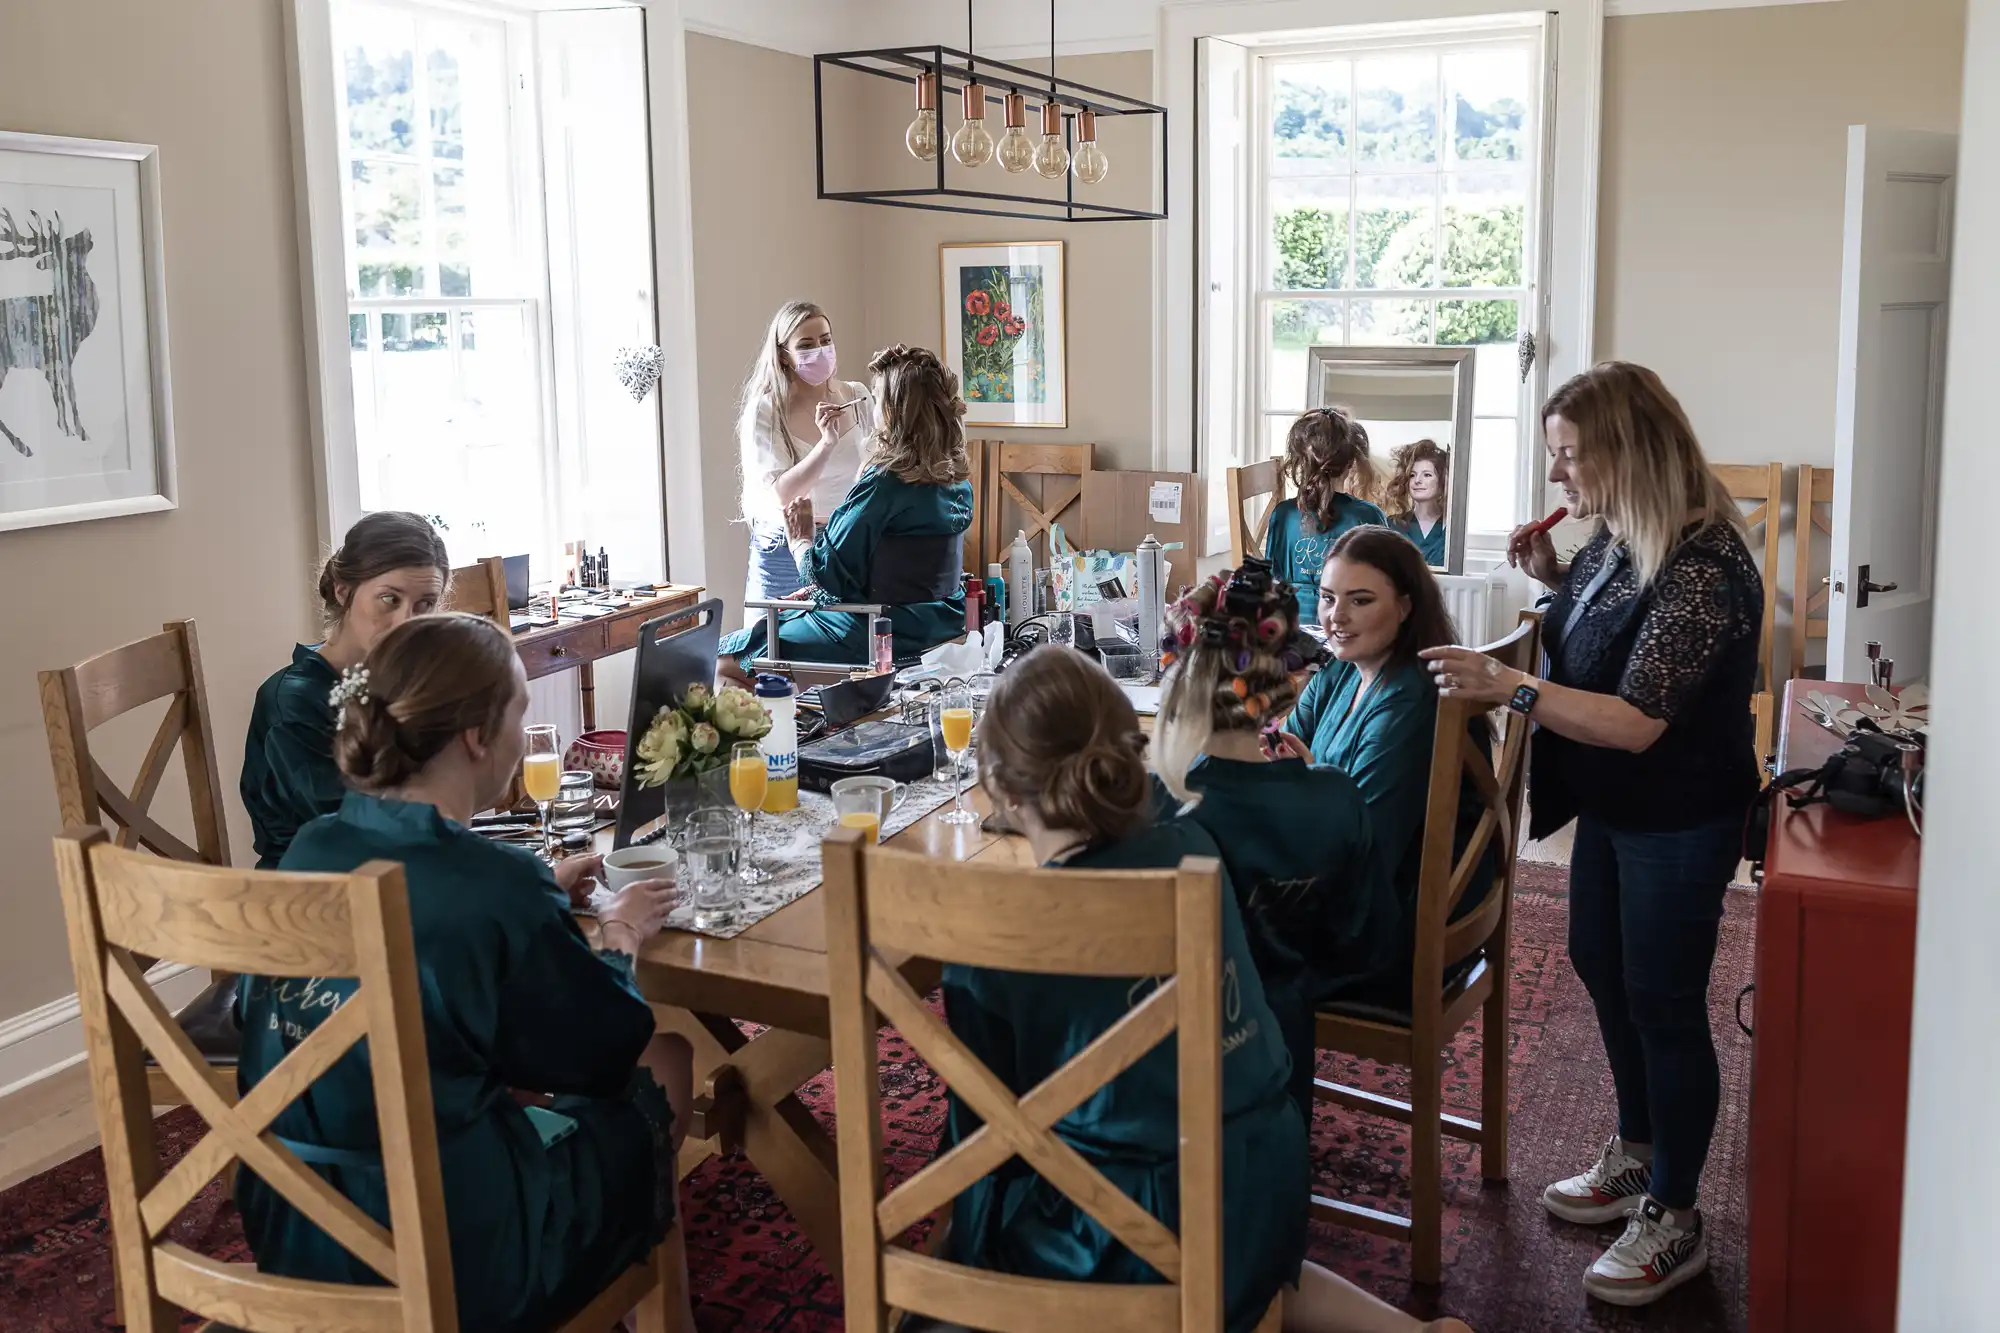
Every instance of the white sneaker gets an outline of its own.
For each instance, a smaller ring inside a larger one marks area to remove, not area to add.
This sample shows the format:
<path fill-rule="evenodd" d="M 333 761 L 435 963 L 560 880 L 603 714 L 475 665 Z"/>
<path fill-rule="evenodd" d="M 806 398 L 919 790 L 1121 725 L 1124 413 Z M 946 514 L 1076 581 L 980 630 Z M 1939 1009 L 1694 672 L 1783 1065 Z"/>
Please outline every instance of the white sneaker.
<path fill-rule="evenodd" d="M 1622 1237 L 1594 1262 L 1584 1277 L 1585 1292 L 1608 1303 L 1629 1307 L 1649 1304 L 1706 1269 L 1708 1258 L 1704 1228 L 1698 1211 L 1690 1228 L 1675 1226 L 1661 1205 L 1649 1197 L 1631 1218 Z"/>
<path fill-rule="evenodd" d="M 1607 1143 L 1597 1163 L 1583 1173 L 1547 1186 L 1542 1197 L 1546 1208 L 1559 1219 L 1582 1224 L 1599 1224 L 1635 1214 L 1650 1185 L 1650 1166 L 1627 1153 L 1623 1138 L 1614 1135 Z"/>

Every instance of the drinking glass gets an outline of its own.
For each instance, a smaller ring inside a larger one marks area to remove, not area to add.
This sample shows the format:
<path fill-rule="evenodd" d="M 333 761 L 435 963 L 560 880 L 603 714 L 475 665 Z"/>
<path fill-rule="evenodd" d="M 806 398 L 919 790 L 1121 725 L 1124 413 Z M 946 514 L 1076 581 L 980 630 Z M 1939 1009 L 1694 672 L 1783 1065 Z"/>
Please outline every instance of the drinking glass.
<path fill-rule="evenodd" d="M 524 728 L 525 746 L 522 762 L 522 782 L 524 790 L 537 806 L 540 816 L 544 860 L 553 860 L 551 833 L 551 806 L 559 792 L 561 776 L 560 734 L 553 725 L 537 724 Z"/>
<path fill-rule="evenodd" d="M 882 797 L 880 791 L 873 789 L 840 791 L 833 795 L 838 826 L 861 830 L 869 844 L 879 843 L 880 834 Z"/>
<path fill-rule="evenodd" d="M 575 770 L 561 772 L 558 794 L 553 803 L 552 811 L 555 827 L 566 832 L 590 828 L 596 823 L 594 775 L 588 771 Z"/>
<path fill-rule="evenodd" d="M 698 811 L 689 817 L 683 829 L 680 857 L 681 870 L 691 878 L 693 922 L 697 930 L 712 931 L 735 925 L 741 909 L 741 892 L 738 871 L 741 843 L 740 823 L 734 810 L 714 809 Z"/>
<path fill-rule="evenodd" d="M 765 798 L 768 782 L 768 761 L 756 742 L 739 742 L 732 746 L 728 775 L 731 799 L 748 820 L 749 832 L 739 866 L 739 877 L 743 883 L 760 884 L 770 881 L 771 873 L 755 862 L 755 842 L 756 820 Z"/>
<path fill-rule="evenodd" d="M 951 810 L 940 816 L 941 822 L 957 825 L 977 822 L 978 815 L 964 804 L 964 762 L 973 742 L 974 715 L 971 691 L 965 683 L 953 683 L 940 694 L 938 704 L 939 732 L 953 765 L 954 804 Z"/>

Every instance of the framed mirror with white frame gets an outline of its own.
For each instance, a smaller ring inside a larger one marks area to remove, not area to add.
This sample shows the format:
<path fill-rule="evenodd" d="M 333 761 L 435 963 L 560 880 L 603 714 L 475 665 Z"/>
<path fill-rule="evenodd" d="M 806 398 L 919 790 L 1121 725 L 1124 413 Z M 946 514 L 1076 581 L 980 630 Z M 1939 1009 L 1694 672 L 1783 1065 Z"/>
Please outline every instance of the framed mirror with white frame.
<path fill-rule="evenodd" d="M 1313 345 L 1308 349 L 1307 406 L 1341 408 L 1366 429 L 1375 470 L 1382 483 L 1378 494 L 1364 497 L 1380 505 L 1390 525 L 1404 532 L 1426 555 L 1427 563 L 1440 573 L 1461 574 L 1465 561 L 1466 507 L 1465 487 L 1452 482 L 1467 475 L 1465 463 L 1472 436 L 1475 347 Z"/>

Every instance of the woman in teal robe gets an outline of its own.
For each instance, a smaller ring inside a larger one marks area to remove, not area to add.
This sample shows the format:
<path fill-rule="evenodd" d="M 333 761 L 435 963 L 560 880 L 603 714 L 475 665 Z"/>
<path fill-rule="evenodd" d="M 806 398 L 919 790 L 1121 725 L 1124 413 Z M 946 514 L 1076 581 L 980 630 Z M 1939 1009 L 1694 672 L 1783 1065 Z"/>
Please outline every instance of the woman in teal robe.
<path fill-rule="evenodd" d="M 972 497 L 957 378 L 932 351 L 897 344 L 878 353 L 870 363 L 872 395 L 878 405 L 867 465 L 816 538 L 794 535 L 791 546 L 807 585 L 800 596 L 813 605 L 780 614 L 778 652 L 768 653 L 766 624 L 762 620 L 722 640 L 721 654 L 727 669 L 739 675 L 748 659 L 769 655 L 791 660 L 861 664 L 869 662 L 871 627 L 863 615 L 819 609 L 834 603 L 878 603 L 887 607 L 897 660 L 913 658 L 964 633 L 963 538 L 972 521 Z M 810 531 L 794 516 L 794 534 Z"/>
<path fill-rule="evenodd" d="M 1293 705 L 1295 694 L 1287 656 L 1300 645 L 1296 594 L 1262 561 L 1249 556 L 1242 568 L 1212 576 L 1168 610 L 1168 632 L 1173 645 L 1151 752 L 1156 771 L 1219 845 L 1242 913 L 1248 944 L 1292 1062 L 1291 1092 L 1310 1122 L 1316 1053 L 1314 1010 L 1332 1000 L 1358 993 L 1395 970 L 1400 912 L 1374 855 L 1365 798 L 1349 774 L 1272 751 L 1263 732 Z"/>
<path fill-rule="evenodd" d="M 980 728 L 981 782 L 1045 869 L 1169 869 L 1191 856 L 1223 855 L 1204 827 L 1173 815 L 1174 797 L 1146 771 L 1146 744 L 1130 701 L 1100 666 L 1069 648 L 1045 646 L 1025 655 L 998 677 Z M 1455 1320 L 1422 1325 L 1304 1258 L 1309 1197 L 1307 1121 L 1287 1089 L 1291 1064 L 1246 939 L 1242 915 L 1225 869 L 1221 901 L 1223 1305 L 1228 1333 L 1248 1333 L 1280 1299 L 1286 1326 L 1394 1333 L 1467 1333 Z M 1016 1096 L 1026 1094 L 1105 1033 L 1153 990 L 1152 980 L 1041 975 L 955 965 L 944 971 L 945 1014 L 955 1034 Z M 1033 1278 L 1139 1284 L 1163 1279 L 1016 1156 L 969 1188 L 954 1202 L 947 1257 L 957 1262 Z M 1170 1231 L 1179 1228 L 1179 1086 L 1175 1039 L 1169 1037 L 1055 1124 L 1056 1135 Z M 953 1095 L 942 1146 L 947 1150 L 979 1126 L 978 1118 Z"/>
<path fill-rule="evenodd" d="M 1428 565 L 1439 568 L 1446 566 L 1446 526 L 1442 517 L 1436 518 L 1427 529 L 1417 515 L 1411 513 L 1389 519 L 1388 524 L 1418 547 Z"/>
<path fill-rule="evenodd" d="M 1270 512 L 1263 555 L 1278 579 L 1293 585 L 1302 617 L 1309 622 L 1317 616 L 1319 572 L 1335 542 L 1346 532 L 1358 526 L 1384 523 L 1383 510 L 1359 495 L 1374 492 L 1375 478 L 1367 430 L 1342 408 L 1315 408 L 1299 416 L 1287 434 L 1284 469 L 1297 497 L 1278 502 Z"/>
<path fill-rule="evenodd" d="M 1334 549 L 1322 578 L 1322 621 L 1339 659 L 1312 677 L 1286 723 L 1295 752 L 1348 774 L 1364 797 L 1378 869 L 1392 887 L 1399 915 L 1401 981 L 1386 990 L 1405 992 L 1414 933 L 1437 706 L 1436 687 L 1418 652 L 1457 639 L 1439 588 L 1417 549 L 1386 526 L 1353 531 Z M 1460 782 L 1455 847 L 1463 848 L 1483 809 L 1476 789 L 1467 777 Z M 1453 914 L 1455 919 L 1475 909 L 1491 888 L 1492 853 L 1485 869 L 1475 877 Z M 1490 757 L 1490 738 L 1483 715 L 1468 721 L 1468 742 Z"/>
<path fill-rule="evenodd" d="M 876 465 L 864 472 L 811 544 L 799 543 L 799 567 L 810 587 L 809 600 L 820 604 L 883 602 L 894 631 L 894 651 L 898 660 L 914 657 L 965 632 L 961 541 L 972 520 L 971 483 L 962 480 L 942 485 L 908 482 Z M 781 657 L 790 660 L 862 664 L 869 661 L 870 627 L 865 615 L 818 609 L 780 612 Z M 723 639 L 723 656 L 740 659 L 766 656 L 766 625 L 761 621 Z M 913 564 L 921 564 L 927 573 L 912 579 Z"/>
<path fill-rule="evenodd" d="M 346 791 L 332 756 L 335 710 L 327 699 L 343 670 L 358 665 L 381 637 L 410 617 L 435 612 L 447 588 L 452 567 L 443 542 L 427 519 L 410 512 L 382 511 L 366 516 L 349 530 L 340 548 L 324 564 L 318 586 L 326 632 L 323 643 L 295 646 L 290 664 L 267 679 L 257 691 L 247 735 L 239 791 L 249 814 L 258 869 L 275 869 L 299 827 L 338 808 Z"/>
<path fill-rule="evenodd" d="M 655 1036 L 653 1013 L 634 985 L 630 952 L 594 952 L 574 921 L 569 904 L 596 858 L 571 858 L 553 873 L 529 852 L 474 835 L 462 822 L 504 788 L 519 763 L 526 678 L 504 630 L 471 616 L 438 616 L 415 621 L 386 637 L 370 657 L 366 689 L 348 694 L 338 748 L 353 786 L 387 776 L 383 791 L 350 790 L 337 812 L 311 822 L 292 839 L 281 869 L 340 874 L 381 859 L 404 867 L 460 1326 L 486 1333 L 540 1333 L 574 1312 L 661 1241 L 673 1220 L 676 1188 L 674 1114 L 662 1081 L 686 1096 L 685 1042 Z M 271 1132 L 341 1194 L 385 1226 L 390 1218 L 366 1045 L 351 1050 L 276 1118 Z M 245 978 L 239 1087 L 246 1094 L 356 992 L 352 979 Z M 236 1188 L 246 1236 L 261 1270 L 295 1278 L 364 1285 L 381 1279 L 248 1170 Z M 629 886 L 598 914 L 608 947 L 633 950 L 664 920 L 671 890 L 661 885 Z"/>

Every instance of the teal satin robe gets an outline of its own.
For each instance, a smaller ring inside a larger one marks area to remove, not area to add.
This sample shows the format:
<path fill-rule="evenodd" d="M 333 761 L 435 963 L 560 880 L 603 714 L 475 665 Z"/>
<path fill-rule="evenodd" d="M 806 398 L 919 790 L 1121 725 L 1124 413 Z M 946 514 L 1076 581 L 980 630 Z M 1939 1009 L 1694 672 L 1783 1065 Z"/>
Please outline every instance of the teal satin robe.
<path fill-rule="evenodd" d="M 1389 519 L 1387 524 L 1404 535 L 1421 551 L 1427 564 L 1442 568 L 1446 563 L 1446 523 L 1442 517 L 1428 532 L 1422 530 L 1414 514 L 1410 514 Z"/>
<path fill-rule="evenodd" d="M 347 791 L 332 754 L 336 712 L 327 699 L 340 678 L 314 646 L 297 645 L 290 665 L 268 678 L 258 689 L 248 730 L 239 789 L 250 818 L 258 869 L 274 869 L 280 862 L 299 827 L 339 808 Z"/>
<path fill-rule="evenodd" d="M 938 485 L 910 483 L 878 468 L 868 467 L 830 518 L 800 562 L 800 574 L 818 589 L 813 600 L 820 604 L 870 602 L 876 552 L 884 538 L 952 537 L 968 531 L 972 516 L 972 491 L 969 481 Z M 863 616 L 842 612 L 806 609 L 781 613 L 779 632 L 784 659 L 861 664 L 868 662 L 870 629 Z M 949 598 L 888 606 L 897 660 L 911 658 L 964 634 L 964 597 L 960 591 Z M 739 658 L 765 655 L 766 627 L 760 622 L 724 637 L 721 654 Z"/>
<path fill-rule="evenodd" d="M 527 852 L 480 838 L 432 808 L 350 792 L 338 812 L 300 830 L 281 868 L 342 873 L 378 857 L 405 865 L 461 1327 L 487 1333 L 544 1330 L 575 1309 L 663 1238 L 671 1218 L 676 1176 L 671 1150 L 671 1111 L 661 1090 L 637 1061 L 654 1032 L 653 1014 L 634 986 L 629 957 L 593 953 L 547 869 Z M 385 1226 L 389 1218 L 365 1051 L 353 1049 L 282 1114 L 273 1127 L 337 1189 Z M 236 1193 L 247 1238 L 261 1270 L 301 1278 L 364 1284 L 380 1280 L 246 1169 Z M 354 981 L 246 978 L 240 1085 L 245 1092 L 355 992 Z M 526 1112 L 509 1088 L 557 1094 L 553 1111 Z"/>
<path fill-rule="evenodd" d="M 1252 1329 L 1282 1285 L 1296 1283 L 1304 1254 L 1309 1184 L 1305 1120 L 1287 1092 L 1289 1058 L 1248 949 L 1235 898 L 1226 885 L 1223 906 L 1223 1183 L 1225 1307 L 1230 1333 Z M 944 969 L 944 1004 L 952 1031 L 1017 1095 L 1025 1094 L 1124 1016 L 1151 989 L 1148 981 L 1025 974 L 953 965 Z M 1016 1157 L 960 1195 L 954 1206 L 949 1250 L 955 1262 L 1040 1278 L 1138 1283 L 1157 1282 L 1161 1277 Z M 1178 1086 L 1175 1039 L 1169 1038 L 1057 1124 L 1057 1133 L 1114 1184 L 1172 1230 L 1178 1231 Z M 1080 853 L 1067 865 L 1098 870 L 1175 867 L 1187 855 L 1218 856 L 1214 840 L 1192 821 L 1170 819 L 1117 844 Z M 953 1095 L 941 1151 L 958 1142 L 980 1121 Z"/>
<path fill-rule="evenodd" d="M 1311 748 L 1315 762 L 1338 768 L 1352 777 L 1366 800 L 1374 850 L 1399 903 L 1402 974 L 1406 978 L 1413 933 L 1437 706 L 1437 690 L 1424 663 L 1418 661 L 1387 669 L 1354 707 L 1361 674 L 1352 663 L 1335 662 L 1317 674 L 1307 685 L 1285 725 Z M 1461 781 L 1455 844 L 1462 849 L 1481 809 L 1477 791 L 1468 779 Z M 1490 886 L 1490 875 L 1480 874 L 1453 914 L 1461 917 L 1481 902 Z M 1469 741 L 1490 756 L 1490 742 L 1484 716 L 1476 716 L 1468 724 Z"/>
<path fill-rule="evenodd" d="M 1365 991 L 1397 973 L 1401 911 L 1387 876 L 1374 855 L 1366 802 L 1354 779 L 1338 769 L 1290 760 L 1256 763 L 1203 756 L 1189 772 L 1188 782 L 1202 797 L 1188 816 L 1208 830 L 1219 846 L 1242 912 L 1248 943 L 1292 1060 L 1291 1091 L 1309 1118 L 1316 1053 L 1313 1011 L 1326 1002 Z"/>
<path fill-rule="evenodd" d="M 1302 623 L 1311 623 L 1316 619 L 1320 576 L 1327 554 L 1342 534 L 1355 527 L 1386 522 L 1382 510 L 1373 503 L 1340 493 L 1333 523 L 1324 529 L 1301 513 L 1297 499 L 1282 500 L 1272 509 L 1263 557 L 1272 564 L 1275 577 L 1291 583 L 1296 591 Z"/>

